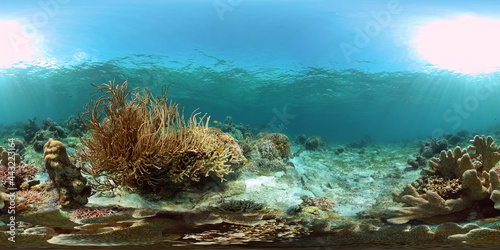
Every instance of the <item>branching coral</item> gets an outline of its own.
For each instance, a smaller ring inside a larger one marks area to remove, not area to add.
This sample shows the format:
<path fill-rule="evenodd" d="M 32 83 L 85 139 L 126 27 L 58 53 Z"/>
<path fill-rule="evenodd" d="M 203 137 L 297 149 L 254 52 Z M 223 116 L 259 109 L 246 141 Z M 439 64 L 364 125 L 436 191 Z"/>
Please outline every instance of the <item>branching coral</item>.
<path fill-rule="evenodd" d="M 41 192 L 39 191 L 28 190 L 24 191 L 20 191 L 16 192 L 16 196 L 24 198 L 23 199 L 23 201 L 16 203 L 16 209 L 19 211 L 23 210 L 28 209 L 31 207 L 29 206 L 35 205 L 44 201 L 50 197 L 48 193 Z"/>
<path fill-rule="evenodd" d="M 429 164 L 431 169 L 426 171 L 427 176 L 420 180 L 420 184 L 408 185 L 402 193 L 394 194 L 394 200 L 406 204 L 405 208 L 392 208 L 396 217 L 388 220 L 394 223 L 404 223 L 413 219 L 422 220 L 430 222 L 442 220 L 446 216 L 462 219 L 467 216 L 467 210 L 474 206 L 478 202 L 489 199 L 494 202 L 496 210 L 500 208 L 500 182 L 497 174 L 493 168 L 500 160 L 499 147 L 495 146 L 491 137 L 480 137 L 476 135 L 468 150 L 475 150 L 477 154 L 471 154 L 457 146 L 453 152 L 450 150 L 441 152 L 439 158 L 432 158 Z"/>
<path fill-rule="evenodd" d="M 5 184 L 9 183 L 8 187 L 13 187 L 19 189 L 24 182 L 31 180 L 33 180 L 35 175 L 39 170 L 33 165 L 27 164 L 22 162 L 17 164 L 14 171 L 12 172 L 8 170 L 7 166 L 3 165 L 0 165 L 0 181 Z M 14 184 L 13 186 L 10 184 Z"/>
<path fill-rule="evenodd" d="M 201 176 L 207 176 L 211 173 L 221 179 L 232 171 L 228 163 L 239 162 L 243 159 L 238 145 L 233 142 L 225 142 L 221 139 L 224 133 L 214 132 L 208 128 L 208 120 L 206 116 L 198 117 L 199 113 L 193 113 L 186 122 L 183 115 L 179 113 L 179 106 L 166 98 L 167 90 L 162 91 L 162 95 L 154 97 L 147 89 L 142 91 L 135 89 L 127 91 L 127 81 L 122 85 L 116 85 L 113 81 L 108 84 L 94 85 L 102 95 L 98 99 L 93 98 L 79 118 L 85 129 L 89 129 L 89 134 L 81 140 L 85 148 L 78 155 L 85 171 L 92 176 L 101 190 L 112 189 L 122 186 L 134 191 L 146 188 L 157 187 L 168 182 L 184 182 L 199 181 Z"/>

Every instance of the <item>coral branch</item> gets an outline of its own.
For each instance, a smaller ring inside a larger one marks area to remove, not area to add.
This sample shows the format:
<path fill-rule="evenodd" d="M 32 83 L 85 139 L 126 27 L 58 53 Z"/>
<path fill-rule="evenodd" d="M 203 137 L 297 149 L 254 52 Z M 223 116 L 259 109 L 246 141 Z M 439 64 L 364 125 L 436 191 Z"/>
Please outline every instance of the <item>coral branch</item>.
<path fill-rule="evenodd" d="M 233 154 L 227 153 L 230 147 L 224 146 L 217 139 L 218 135 L 214 134 L 208 127 L 209 116 L 198 117 L 201 113 L 194 111 L 186 122 L 183 113 L 179 113 L 179 106 L 166 98 L 166 90 L 163 90 L 160 97 L 155 97 L 146 89 L 142 90 L 134 89 L 127 92 L 127 81 L 122 85 L 117 85 L 113 82 L 97 86 L 97 92 L 104 94 L 95 100 L 94 96 L 91 101 L 85 108 L 85 112 L 79 116 L 81 123 L 89 130 L 89 134 L 82 138 L 82 144 L 86 147 L 77 156 L 84 163 L 83 170 L 93 177 L 100 189 L 114 189 L 121 186 L 133 191 L 141 188 L 159 186 L 166 178 L 173 182 L 180 182 L 199 181 L 201 176 L 207 176 L 212 172 L 221 179 L 231 171 L 226 162 L 230 161 Z M 233 139 L 233 146 L 237 146 Z"/>

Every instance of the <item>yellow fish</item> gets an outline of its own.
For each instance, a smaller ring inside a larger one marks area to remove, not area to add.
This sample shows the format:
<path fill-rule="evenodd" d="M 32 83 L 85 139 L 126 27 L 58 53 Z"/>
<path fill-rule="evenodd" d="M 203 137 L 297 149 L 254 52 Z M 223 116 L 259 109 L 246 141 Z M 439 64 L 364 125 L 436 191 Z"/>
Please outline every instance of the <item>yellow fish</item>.
<path fill-rule="evenodd" d="M 219 122 L 216 120 L 214 120 L 213 123 L 216 124 Z"/>
<path fill-rule="evenodd" d="M 222 152 L 224 149 L 224 147 L 219 147 L 219 148 L 215 150 L 218 152 Z"/>

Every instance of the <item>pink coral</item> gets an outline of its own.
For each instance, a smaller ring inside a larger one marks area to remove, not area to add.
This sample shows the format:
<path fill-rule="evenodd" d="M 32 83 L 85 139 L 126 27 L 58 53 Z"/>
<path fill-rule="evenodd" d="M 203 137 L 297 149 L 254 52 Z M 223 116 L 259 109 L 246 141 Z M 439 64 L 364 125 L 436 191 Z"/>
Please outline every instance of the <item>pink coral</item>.
<path fill-rule="evenodd" d="M 16 203 L 16 208 L 19 212 L 19 210 L 24 210 L 29 208 L 28 206 L 41 202 L 49 198 L 49 197 L 48 193 L 44 193 L 39 191 L 28 190 L 26 191 L 20 191 L 16 192 L 16 196 L 23 198 L 24 198 L 24 201 Z"/>
<path fill-rule="evenodd" d="M 13 179 L 9 172 L 7 167 L 3 165 L 0 166 L 0 180 L 4 186 L 8 187 L 12 187 L 11 183 L 13 183 L 15 188 L 19 189 L 22 183 L 26 181 L 31 180 L 33 179 L 38 170 L 34 165 L 30 165 L 20 162 L 22 163 L 16 164 L 15 170 L 13 174 Z M 12 182 L 11 181 L 12 178 Z"/>
<path fill-rule="evenodd" d="M 102 217 L 110 215 L 115 214 L 119 211 L 118 210 L 110 208 L 81 208 L 72 210 L 70 217 L 76 219 L 95 218 Z"/>

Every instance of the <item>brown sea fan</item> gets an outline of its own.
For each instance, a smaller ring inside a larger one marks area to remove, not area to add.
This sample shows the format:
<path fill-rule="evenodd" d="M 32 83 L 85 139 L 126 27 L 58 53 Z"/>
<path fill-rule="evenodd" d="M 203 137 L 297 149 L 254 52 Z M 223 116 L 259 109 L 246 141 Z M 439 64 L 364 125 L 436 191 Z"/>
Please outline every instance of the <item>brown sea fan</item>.
<path fill-rule="evenodd" d="M 213 145 L 208 126 L 209 117 L 198 117 L 199 113 L 193 113 L 186 122 L 183 116 L 179 111 L 179 106 L 166 98 L 167 90 L 163 90 L 160 97 L 155 97 L 146 89 L 142 90 L 134 89 L 127 92 L 127 81 L 122 85 L 117 85 L 113 82 L 96 86 L 97 92 L 104 93 L 98 99 L 93 98 L 79 117 L 82 124 L 90 132 L 81 139 L 84 149 L 77 154 L 85 172 L 91 176 L 98 185 L 100 190 L 109 190 L 122 186 L 133 190 L 147 186 L 151 187 L 165 182 L 166 177 L 172 182 L 191 181 L 198 181 L 200 176 L 208 176 L 208 172 L 214 172 L 216 176 L 221 178 L 226 174 L 231 172 L 230 166 L 225 164 L 229 159 L 227 153 L 218 154 L 214 158 L 213 150 L 220 146 Z"/>

